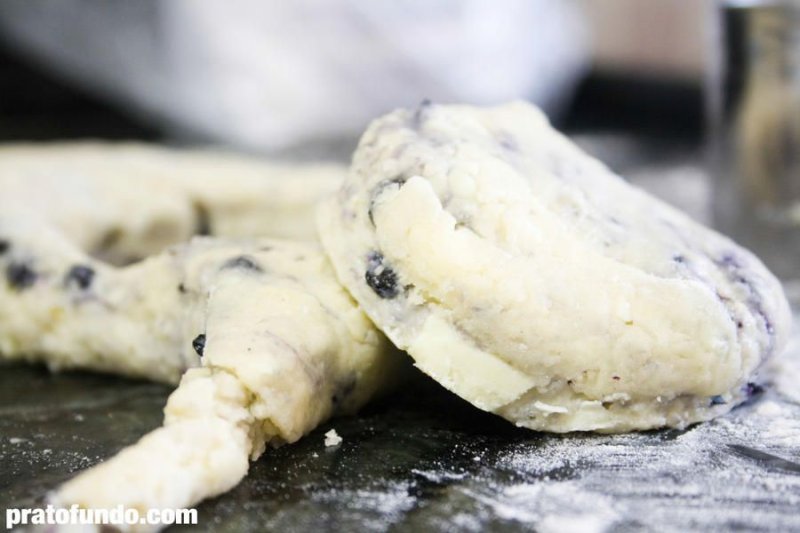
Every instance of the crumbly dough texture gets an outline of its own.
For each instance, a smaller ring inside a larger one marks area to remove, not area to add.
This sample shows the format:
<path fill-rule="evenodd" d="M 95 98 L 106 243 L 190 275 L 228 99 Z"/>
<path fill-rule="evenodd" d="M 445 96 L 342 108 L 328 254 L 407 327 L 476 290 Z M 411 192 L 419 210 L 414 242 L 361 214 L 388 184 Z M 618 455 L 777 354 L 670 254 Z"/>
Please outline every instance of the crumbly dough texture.
<path fill-rule="evenodd" d="M 170 149 L 153 145 L 126 143 L 75 142 L 71 143 L 10 144 L 0 147 L 0 213 L 20 219 L 36 218 L 57 229 L 66 239 L 80 248 L 113 263 L 127 263 L 157 253 L 168 245 L 186 241 L 196 233 L 235 237 L 267 236 L 271 237 L 316 240 L 313 211 L 317 202 L 337 188 L 346 171 L 343 165 L 325 163 L 307 164 L 279 163 L 237 154 L 211 151 Z"/>
<path fill-rule="evenodd" d="M 417 110 L 400 110 L 374 121 L 362 137 L 347 178 L 339 192 L 323 204 L 318 217 L 322 241 L 342 281 L 374 321 L 396 345 L 409 352 L 419 368 L 468 401 L 524 427 L 559 432 L 579 430 L 617 432 L 669 426 L 680 427 L 724 413 L 749 396 L 751 377 L 762 362 L 782 348 L 790 325 L 789 308 L 780 285 L 754 255 L 625 182 L 553 129 L 541 112 L 526 103 L 486 108 L 422 104 Z"/>
<path fill-rule="evenodd" d="M 338 165 L 283 165 L 231 154 L 182 151 L 135 144 L 76 144 L 10 145 L 0 150 L 0 358 L 44 361 L 52 368 L 86 368 L 174 383 L 198 360 L 182 330 L 184 308 L 198 304 L 183 280 L 196 254 L 186 251 L 149 257 L 171 244 L 187 241 L 193 234 L 204 233 L 232 237 L 267 235 L 315 240 L 313 209 L 317 200 L 336 187 L 345 173 Z M 125 268 L 113 266 L 142 260 Z"/>
<path fill-rule="evenodd" d="M 148 260 L 148 280 L 160 279 L 153 291 L 166 294 L 149 321 L 170 330 L 175 343 L 202 360 L 202 366 L 188 370 L 166 405 L 164 425 L 107 461 L 78 475 L 50 497 L 55 505 L 114 509 L 119 503 L 144 513 L 151 508 L 184 508 L 233 488 L 247 472 L 249 459 L 256 459 L 268 445 L 294 442 L 334 413 L 352 413 L 395 378 L 401 360 L 337 281 L 330 264 L 317 245 L 273 240 L 221 241 L 209 238 L 199 238 Z M 109 308 L 88 296 L 80 305 Z M 71 329 L 86 319 L 70 324 Z"/>
<path fill-rule="evenodd" d="M 86 145 L 20 146 L 0 149 L 0 353 L 4 358 L 45 361 L 51 368 L 85 368 L 179 384 L 166 405 L 164 425 L 107 461 L 67 482 L 49 498 L 57 505 L 112 509 L 121 504 L 144 513 L 151 508 L 184 508 L 231 489 L 247 473 L 249 459 L 256 459 L 267 446 L 295 441 L 334 413 L 352 413 L 397 377 L 402 359 L 337 281 L 330 263 L 315 240 L 312 210 L 317 199 L 338 185 L 342 175 L 341 167 L 320 165 L 282 166 L 230 155 L 182 152 L 137 145 Z M 257 238 L 264 234 L 303 237 L 307 242 Z M 166 247 L 198 233 L 211 233 L 228 237 L 196 237 L 192 242 Z M 133 526 L 136 531 L 155 527 Z"/>

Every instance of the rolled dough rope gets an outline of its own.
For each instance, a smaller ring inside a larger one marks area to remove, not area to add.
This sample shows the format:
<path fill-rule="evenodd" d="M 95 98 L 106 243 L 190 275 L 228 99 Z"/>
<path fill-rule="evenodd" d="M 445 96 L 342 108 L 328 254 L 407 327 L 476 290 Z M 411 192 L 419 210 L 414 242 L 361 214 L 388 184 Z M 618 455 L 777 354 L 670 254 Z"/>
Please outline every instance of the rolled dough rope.
<path fill-rule="evenodd" d="M 183 330 L 185 309 L 198 305 L 198 296 L 185 291 L 183 254 L 168 253 L 117 269 L 99 258 L 122 264 L 155 253 L 172 243 L 184 241 L 198 231 L 231 236 L 298 235 L 313 239 L 313 208 L 315 201 L 338 183 L 342 173 L 336 165 L 278 166 L 239 156 L 185 152 L 135 145 L 70 144 L 0 147 L 0 358 L 44 361 L 52 368 L 86 368 L 175 383 L 186 369 L 198 363 Z"/>
<path fill-rule="evenodd" d="M 681 427 L 725 413 L 751 393 L 749 382 L 760 363 L 783 347 L 790 325 L 789 308 L 780 285 L 755 256 L 729 240 L 625 182 L 551 128 L 543 114 L 524 102 L 489 108 L 425 105 L 413 111 L 400 110 L 374 121 L 360 141 L 349 175 L 337 195 L 324 203 L 319 215 L 320 236 L 340 278 L 374 322 L 428 374 L 468 401 L 524 427 L 559 432 L 582 430 L 617 432 L 668 426 Z"/>
<path fill-rule="evenodd" d="M 0 352 L 4 357 L 43 360 L 53 368 L 80 367 L 174 383 L 183 375 L 165 410 L 165 424 L 110 460 L 75 477 L 51 497 L 56 504 L 111 509 L 120 504 L 138 509 L 190 507 L 203 499 L 230 490 L 247 472 L 249 459 L 256 459 L 268 445 L 295 441 L 333 414 L 353 412 L 396 376 L 401 359 L 337 282 L 329 263 L 316 244 L 254 238 L 240 240 L 204 237 L 160 251 L 166 246 L 204 232 L 226 235 L 292 234 L 313 238 L 311 210 L 317 198 L 338 183 L 340 168 L 333 166 L 276 166 L 218 154 L 184 153 L 137 146 L 73 145 L 0 149 Z M 116 267 L 101 259 L 123 263 L 148 256 L 130 266 Z"/>
<path fill-rule="evenodd" d="M 66 239 L 81 248 L 113 263 L 127 263 L 157 253 L 167 245 L 183 242 L 196 233 L 220 236 L 247 237 L 262 236 L 316 240 L 313 212 L 316 202 L 336 189 L 345 173 L 344 167 L 336 164 L 284 164 L 264 161 L 253 157 L 217 152 L 168 149 L 140 144 L 56 143 L 52 144 L 13 144 L 0 147 L 0 212 L 26 218 L 35 217 L 58 229 Z"/>
<path fill-rule="evenodd" d="M 148 509 L 185 508 L 231 489 L 245 476 L 249 460 L 261 455 L 267 444 L 293 443 L 334 413 L 352 413 L 395 377 L 401 359 L 336 281 L 331 266 L 316 245 L 273 241 L 222 242 L 200 238 L 150 261 L 149 275 L 174 281 L 175 271 L 180 271 L 184 292 L 193 302 L 178 306 L 191 316 L 185 320 L 186 339 L 193 336 L 194 351 L 202 355 L 202 367 L 189 370 L 167 402 L 164 425 L 109 460 L 78 475 L 50 496 L 56 505 L 110 510 L 121 504 L 145 514 Z M 160 314 L 167 317 L 174 307 L 162 304 Z M 156 529 L 136 526 L 134 530 Z"/>

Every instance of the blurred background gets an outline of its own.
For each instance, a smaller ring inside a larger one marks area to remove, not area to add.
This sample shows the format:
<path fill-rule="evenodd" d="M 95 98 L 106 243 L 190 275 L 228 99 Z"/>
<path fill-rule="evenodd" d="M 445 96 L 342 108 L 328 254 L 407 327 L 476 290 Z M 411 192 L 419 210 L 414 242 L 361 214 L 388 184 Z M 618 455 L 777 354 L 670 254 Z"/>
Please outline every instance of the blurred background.
<path fill-rule="evenodd" d="M 399 106 L 413 105 L 426 98 L 441 102 L 493 103 L 522 97 L 543 106 L 559 126 L 576 129 L 643 128 L 654 134 L 697 135 L 701 120 L 701 85 L 705 57 L 704 27 L 708 3 L 667 0 L 647 4 L 634 0 L 458 0 L 381 2 L 304 0 L 293 2 L 235 0 L 226 2 L 91 0 L 4 0 L 0 5 L 0 135 L 5 140 L 53 137 L 140 137 L 222 143 L 270 153 L 355 138 L 371 118 Z"/>
<path fill-rule="evenodd" d="M 369 120 L 398 106 L 413 106 L 424 100 L 486 104 L 522 98 L 540 105 L 558 128 L 631 182 L 729 234 L 758 253 L 800 301 L 800 239 L 800 17 L 791 0 L 0 0 L 0 142 L 91 139 L 151 141 L 175 146 L 218 145 L 275 158 L 348 160 Z M 380 530 L 380 524 L 398 523 L 398 530 L 453 529 L 488 530 L 496 515 L 539 517 L 541 512 L 567 513 L 556 521 L 540 520 L 542 530 L 601 529 L 619 517 L 617 531 L 639 531 L 661 522 L 675 530 L 738 530 L 787 531 L 797 524 L 799 446 L 791 430 L 797 407 L 797 364 L 782 363 L 779 387 L 717 425 L 596 440 L 521 435 L 431 385 L 409 387 L 359 416 L 334 422 L 346 441 L 342 450 L 316 454 L 328 425 L 310 438 L 274 451 L 269 460 L 254 463 L 249 477 L 233 492 L 201 506 L 201 521 L 211 530 L 291 530 L 291 524 L 319 524 L 323 530 Z M 108 376 L 60 374 L 19 366 L 0 374 L 0 432 L 15 438 L 0 441 L 0 502 L 23 508 L 73 472 L 111 454 L 160 424 L 166 389 L 153 384 L 111 380 Z"/>
<path fill-rule="evenodd" d="M 216 144 L 277 157 L 347 160 L 369 119 L 399 106 L 412 106 L 423 100 L 485 104 L 523 98 L 542 106 L 556 126 L 619 173 L 707 223 L 712 222 L 758 251 L 785 279 L 800 277 L 800 121 L 790 110 L 799 109 L 800 17 L 781 0 L 494 0 L 400 0 L 393 2 L 329 0 L 196 2 L 192 0 L 3 0 L 0 4 L 0 141 L 95 138 L 151 140 L 179 145 Z"/>

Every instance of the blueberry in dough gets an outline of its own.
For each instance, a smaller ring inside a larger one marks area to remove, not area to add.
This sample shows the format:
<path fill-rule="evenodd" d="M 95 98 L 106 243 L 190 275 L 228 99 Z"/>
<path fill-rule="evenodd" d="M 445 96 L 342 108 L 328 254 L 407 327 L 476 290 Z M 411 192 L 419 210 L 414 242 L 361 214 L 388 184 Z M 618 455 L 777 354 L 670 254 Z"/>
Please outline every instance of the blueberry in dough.
<path fill-rule="evenodd" d="M 6 266 L 6 278 L 8 283 L 12 288 L 20 291 L 28 288 L 34 285 L 38 277 L 29 262 L 23 261 L 22 262 L 12 261 Z"/>
<path fill-rule="evenodd" d="M 393 270 L 384 264 L 384 259 L 381 253 L 372 251 L 367 258 L 367 268 L 365 274 L 365 279 L 367 283 L 378 296 L 385 299 L 390 299 L 396 297 L 398 293 L 397 282 L 397 275 Z"/>
<path fill-rule="evenodd" d="M 264 272 L 262 268 L 252 257 L 244 256 L 237 256 L 225 262 L 222 267 L 224 269 L 241 269 L 259 273 Z"/>
<path fill-rule="evenodd" d="M 91 286 L 96 272 L 91 267 L 83 265 L 76 265 L 71 268 L 67 274 L 66 279 L 67 284 L 73 284 L 82 290 L 86 290 Z"/>
<path fill-rule="evenodd" d="M 205 334 L 201 334 L 194 338 L 192 342 L 192 346 L 197 355 L 201 357 L 203 356 L 204 348 L 205 348 L 206 338 Z"/>

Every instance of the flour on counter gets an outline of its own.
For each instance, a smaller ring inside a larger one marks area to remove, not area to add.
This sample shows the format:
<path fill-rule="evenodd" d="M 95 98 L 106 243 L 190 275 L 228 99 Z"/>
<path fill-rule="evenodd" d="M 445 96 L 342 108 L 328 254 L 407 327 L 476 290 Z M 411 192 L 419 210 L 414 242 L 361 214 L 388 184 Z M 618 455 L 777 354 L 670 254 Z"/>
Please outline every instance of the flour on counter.
<path fill-rule="evenodd" d="M 759 381 L 765 391 L 721 418 L 686 429 L 613 435 L 574 434 L 557 436 L 531 432 L 512 439 L 460 441 L 451 448 L 449 458 L 418 459 L 420 466 L 409 470 L 415 480 L 405 489 L 396 483 L 373 491 L 339 491 L 335 498 L 364 515 L 378 510 L 386 515 L 381 524 L 413 524 L 420 514 L 437 530 L 482 531 L 506 527 L 530 528 L 543 533 L 573 531 L 593 533 L 628 531 L 747 530 L 784 531 L 800 529 L 800 435 L 800 403 L 796 399 L 800 360 L 800 317 L 795 317 L 794 339 L 787 351 L 765 371 Z"/>
<path fill-rule="evenodd" d="M 672 524 L 675 529 L 708 530 L 723 524 L 747 528 L 759 525 L 759 517 L 769 514 L 771 522 L 789 530 L 800 526 L 794 506 L 800 506 L 800 415 L 798 380 L 800 373 L 800 317 L 795 316 L 793 338 L 788 350 L 765 370 L 765 392 L 722 418 L 695 426 L 684 432 L 675 431 L 608 436 L 575 435 L 512 446 L 497 458 L 496 467 L 537 477 L 530 485 L 517 485 L 500 491 L 491 504 L 498 515 L 521 522 L 533 519 L 538 531 L 558 530 L 601 531 L 622 526 L 647 528 L 647 524 Z M 530 508 L 535 505 L 539 509 L 549 505 L 556 510 L 552 515 L 530 514 Z M 574 513 L 581 501 L 587 502 L 586 516 Z M 770 494 L 782 494 L 780 505 Z M 675 513 L 675 502 L 680 502 L 681 512 Z M 518 498 L 528 492 L 530 499 Z M 550 529 L 547 524 L 559 524 Z"/>
<path fill-rule="evenodd" d="M 338 434 L 334 428 L 325 433 L 325 438 L 324 443 L 326 447 L 331 447 L 338 446 L 343 440 Z"/>

